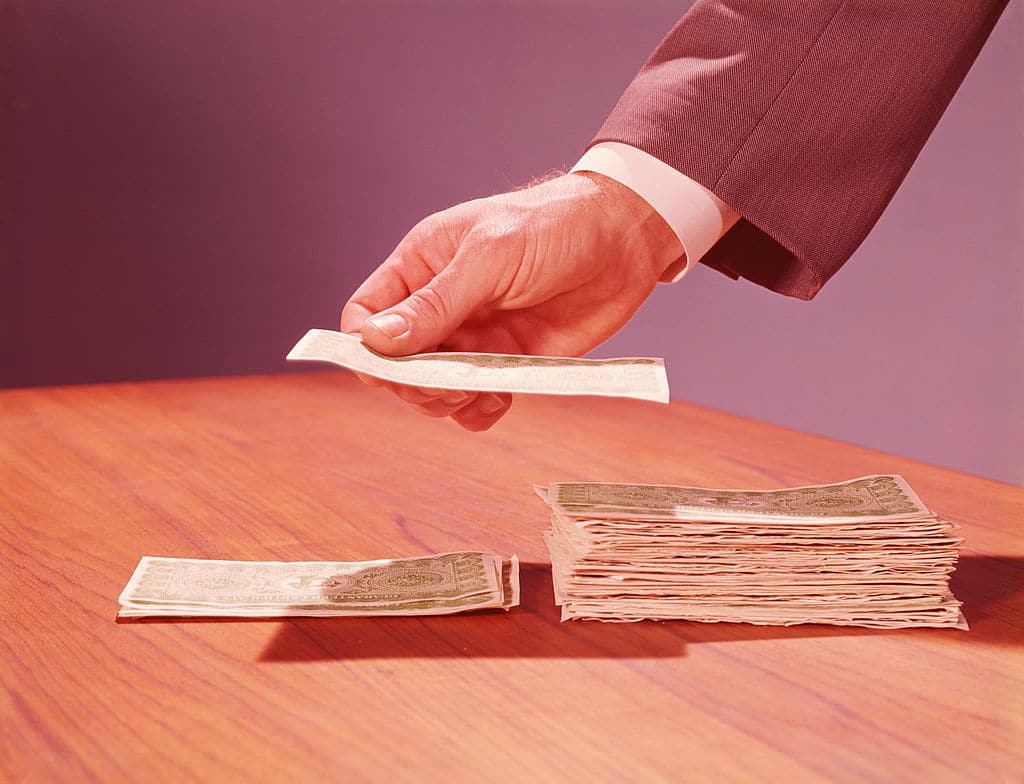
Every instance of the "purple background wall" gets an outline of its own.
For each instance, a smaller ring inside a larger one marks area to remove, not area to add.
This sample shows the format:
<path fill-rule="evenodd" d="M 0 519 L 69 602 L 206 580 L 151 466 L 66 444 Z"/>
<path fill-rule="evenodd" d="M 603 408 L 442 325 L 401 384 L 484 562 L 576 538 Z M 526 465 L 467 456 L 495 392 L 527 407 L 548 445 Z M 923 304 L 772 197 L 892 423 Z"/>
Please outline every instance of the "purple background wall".
<path fill-rule="evenodd" d="M 680 15 L 686 2 L 466 2 L 208 0 L 198 3 L 145 0 L 6 1 L 0 3 L 0 141 L 6 145 L 0 206 L 0 385 L 32 385 L 283 370 L 286 349 L 308 326 L 334 327 L 345 298 L 418 219 L 449 204 L 506 188 L 573 161 L 648 52 Z M 1024 228 L 1024 97 L 1024 12 L 1012 3 L 894 202 L 855 258 L 811 304 L 795 302 L 699 268 L 681 285 L 660 288 L 630 326 L 596 353 L 665 355 L 674 396 L 1007 481 L 1024 483 Z"/>

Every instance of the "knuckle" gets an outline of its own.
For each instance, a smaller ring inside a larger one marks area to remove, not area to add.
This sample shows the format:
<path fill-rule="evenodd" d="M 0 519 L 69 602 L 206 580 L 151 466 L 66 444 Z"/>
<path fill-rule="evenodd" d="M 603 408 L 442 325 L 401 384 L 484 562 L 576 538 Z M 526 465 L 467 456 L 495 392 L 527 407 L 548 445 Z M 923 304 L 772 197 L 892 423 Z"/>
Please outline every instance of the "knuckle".
<path fill-rule="evenodd" d="M 417 291 L 410 299 L 410 304 L 418 316 L 444 323 L 448 322 L 453 314 L 453 306 L 450 294 L 442 287 L 435 284 L 431 284 Z"/>
<path fill-rule="evenodd" d="M 409 233 L 409 237 L 420 239 L 432 236 L 443 231 L 444 216 L 439 213 L 434 213 L 420 220 L 412 229 Z"/>
<path fill-rule="evenodd" d="M 518 236 L 519 232 L 511 220 L 492 220 L 474 229 L 470 238 L 473 244 L 480 250 L 485 251 L 499 249 L 505 247 Z"/>
<path fill-rule="evenodd" d="M 490 263 L 521 259 L 525 256 L 527 230 L 515 220 L 510 218 L 506 220 L 493 220 L 475 228 L 466 240 L 466 247 L 471 250 L 470 256 L 475 260 Z"/>
<path fill-rule="evenodd" d="M 402 400 L 412 405 L 424 405 L 432 402 L 432 398 L 423 394 L 416 390 L 411 388 L 405 388 L 399 395 Z"/>
<path fill-rule="evenodd" d="M 400 386 L 394 390 L 395 394 L 403 401 L 412 405 L 421 405 L 427 403 L 433 400 L 433 396 L 426 394 L 421 390 L 414 387 Z"/>
<path fill-rule="evenodd" d="M 465 429 L 475 433 L 489 429 L 497 420 L 498 418 L 482 416 L 477 412 L 464 410 L 452 414 L 452 419 Z"/>
<path fill-rule="evenodd" d="M 461 232 L 459 227 L 463 222 L 457 208 L 451 208 L 427 216 L 419 221 L 409 232 L 406 237 L 405 242 L 414 246 L 431 245 L 446 248 L 453 254 L 458 244 L 457 239 Z"/>
<path fill-rule="evenodd" d="M 441 406 L 434 404 L 427 403 L 425 404 L 413 404 L 413 407 L 421 413 L 427 416 L 435 418 L 439 418 L 447 416 L 450 413 L 447 407 Z"/>

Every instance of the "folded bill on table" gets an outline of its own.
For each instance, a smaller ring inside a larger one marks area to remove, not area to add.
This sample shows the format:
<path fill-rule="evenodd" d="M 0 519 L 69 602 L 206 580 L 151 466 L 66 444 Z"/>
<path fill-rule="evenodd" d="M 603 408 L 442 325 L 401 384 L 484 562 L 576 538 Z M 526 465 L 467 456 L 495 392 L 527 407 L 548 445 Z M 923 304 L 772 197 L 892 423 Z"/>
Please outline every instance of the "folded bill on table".
<path fill-rule="evenodd" d="M 505 557 L 485 552 L 454 552 L 422 557 L 358 562 L 262 562 L 143 557 L 121 595 L 119 617 L 172 616 L 263 617 L 304 616 L 390 616 L 451 614 L 473 610 L 510 608 L 519 605 L 519 572 L 517 556 Z"/>

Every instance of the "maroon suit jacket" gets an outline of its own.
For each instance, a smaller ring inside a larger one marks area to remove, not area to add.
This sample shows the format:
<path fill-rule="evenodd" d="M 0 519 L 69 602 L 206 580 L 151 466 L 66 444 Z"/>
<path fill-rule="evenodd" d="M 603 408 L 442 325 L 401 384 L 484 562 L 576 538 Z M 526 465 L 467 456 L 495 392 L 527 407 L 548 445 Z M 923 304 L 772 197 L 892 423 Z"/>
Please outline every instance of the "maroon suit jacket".
<path fill-rule="evenodd" d="M 709 189 L 744 216 L 701 261 L 735 278 L 742 277 L 784 294 L 810 300 L 856 250 L 892 197 L 997 21 L 1007 0 L 882 0 L 799 2 L 722 2 L 699 0 L 648 59 L 592 142 L 617 141 L 633 145 L 664 161 Z"/>

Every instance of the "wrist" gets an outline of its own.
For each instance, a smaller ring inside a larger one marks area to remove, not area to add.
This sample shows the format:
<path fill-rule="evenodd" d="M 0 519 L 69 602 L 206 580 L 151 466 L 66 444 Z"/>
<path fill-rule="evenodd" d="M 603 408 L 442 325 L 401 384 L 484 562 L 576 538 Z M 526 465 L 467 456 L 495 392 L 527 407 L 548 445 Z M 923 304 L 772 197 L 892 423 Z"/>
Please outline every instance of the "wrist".
<path fill-rule="evenodd" d="M 661 278 L 664 272 L 685 257 L 685 251 L 679 237 L 661 214 L 636 192 L 611 177 L 592 171 L 575 171 L 565 176 L 586 178 L 596 187 L 597 203 L 612 231 L 620 242 L 624 253 L 647 266 L 656 280 Z"/>

